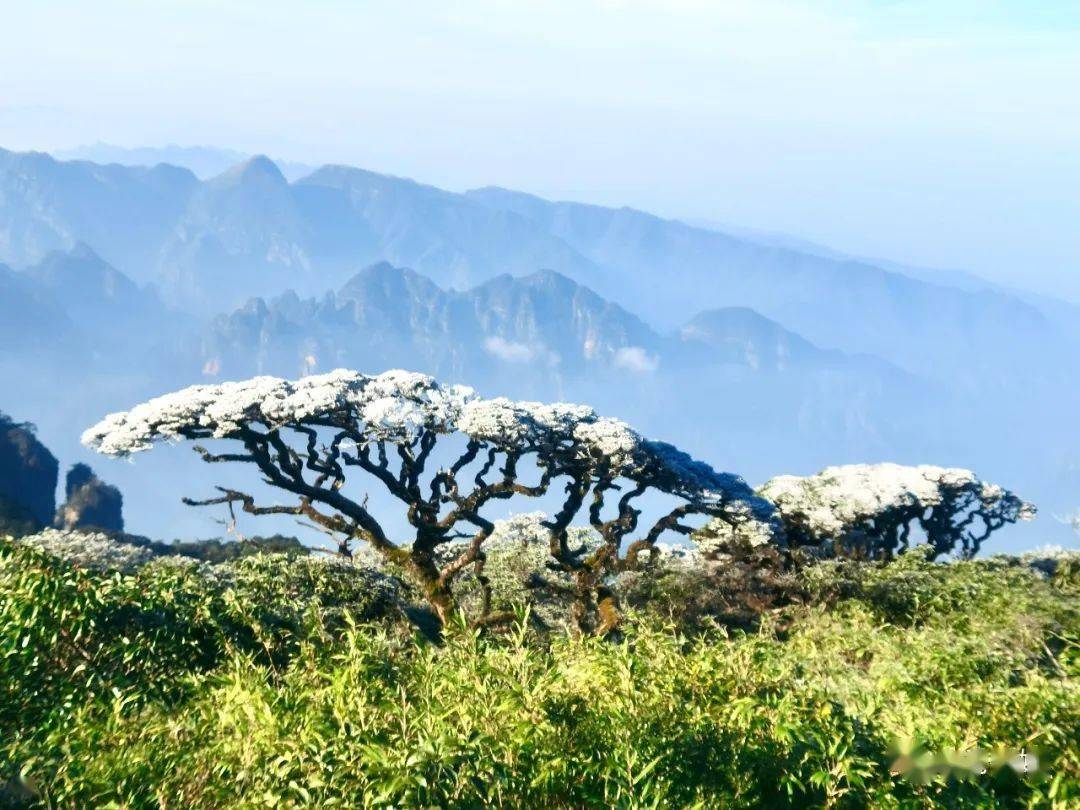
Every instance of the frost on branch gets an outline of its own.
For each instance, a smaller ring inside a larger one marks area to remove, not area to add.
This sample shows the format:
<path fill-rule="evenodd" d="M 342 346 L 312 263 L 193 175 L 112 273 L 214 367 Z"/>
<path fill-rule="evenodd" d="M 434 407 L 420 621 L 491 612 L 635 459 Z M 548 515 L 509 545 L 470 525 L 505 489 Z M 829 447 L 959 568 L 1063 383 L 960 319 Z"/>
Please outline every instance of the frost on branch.
<path fill-rule="evenodd" d="M 340 552 L 350 555 L 352 541 L 364 540 L 387 560 L 406 567 L 422 584 L 429 601 L 443 622 L 456 607 L 451 583 L 469 566 L 483 585 L 484 545 L 496 527 L 482 512 L 494 501 L 564 492 L 563 507 L 543 523 L 552 565 L 574 581 L 579 627 L 604 631 L 614 626 L 617 615 L 602 582 L 608 574 L 634 567 L 665 532 L 690 534 L 694 515 L 715 518 L 763 535 L 779 536 L 780 523 L 773 506 L 758 496 L 737 476 L 719 473 L 670 445 L 645 439 L 622 421 L 600 416 L 587 406 L 479 398 L 462 386 L 442 386 L 426 375 L 394 370 L 374 377 L 342 370 L 292 381 L 264 376 L 241 382 L 195 386 L 151 400 L 127 412 L 110 415 L 83 435 L 84 444 L 112 456 L 147 450 L 155 441 L 173 439 L 230 439 L 243 444 L 243 452 L 215 454 L 196 446 L 204 461 L 254 464 L 267 483 L 294 494 L 299 502 L 290 506 L 258 506 L 250 495 L 231 489 L 194 505 L 224 504 L 255 514 L 289 514 L 308 519 L 338 538 Z M 366 507 L 366 499 L 347 495 L 346 472 L 353 467 L 373 478 L 404 505 L 413 538 L 400 543 L 391 539 Z M 680 504 L 639 533 L 638 499 L 652 489 L 676 498 Z M 466 444 L 456 459 L 431 471 L 432 454 L 440 435 L 459 434 Z M 583 508 L 601 543 L 595 548 L 578 547 L 571 541 L 570 523 Z M 448 560 L 439 548 L 462 538 L 457 554 Z"/>
<path fill-rule="evenodd" d="M 455 581 L 454 592 L 457 600 L 468 612 L 481 614 L 487 611 L 511 611 L 528 605 L 532 622 L 547 630 L 569 630 L 575 595 L 575 582 L 571 574 L 553 565 L 549 549 L 549 532 L 545 525 L 550 518 L 544 512 L 518 513 L 494 524 L 494 531 L 485 546 L 485 562 L 482 581 L 471 571 L 467 571 Z M 592 553 L 599 549 L 602 544 L 598 534 L 589 527 L 573 526 L 568 529 L 569 547 Z M 439 553 L 448 561 L 460 551 L 460 542 L 441 547 Z M 489 600 L 489 605 L 484 606 L 483 599 Z"/>
<path fill-rule="evenodd" d="M 721 520 L 713 520 L 692 535 L 698 549 L 706 558 L 713 559 L 720 558 L 739 547 L 758 548 L 774 542 L 774 533 L 769 526 L 758 521 L 749 521 L 738 524 Z"/>
<path fill-rule="evenodd" d="M 316 418 L 360 419 L 371 438 L 411 438 L 423 428 L 443 430 L 458 417 L 472 390 L 462 386 L 441 387 L 425 375 L 396 370 L 374 377 L 340 369 L 328 374 L 306 377 L 294 382 L 272 377 L 258 377 L 245 381 L 193 386 L 153 399 L 126 412 L 111 414 L 83 434 L 82 443 L 106 455 L 121 456 L 149 449 L 154 440 L 173 438 L 235 438 L 250 423 L 260 423 L 271 428 Z"/>
<path fill-rule="evenodd" d="M 874 557 L 900 554 L 909 547 L 913 530 L 920 530 L 937 556 L 955 551 L 964 556 L 973 556 L 991 533 L 1007 524 L 1034 519 L 1036 508 L 1000 486 L 980 480 L 967 469 L 889 464 L 835 466 L 809 477 L 781 476 L 769 480 L 758 492 L 778 507 L 790 545 L 832 548 L 841 553 L 859 553 Z"/>

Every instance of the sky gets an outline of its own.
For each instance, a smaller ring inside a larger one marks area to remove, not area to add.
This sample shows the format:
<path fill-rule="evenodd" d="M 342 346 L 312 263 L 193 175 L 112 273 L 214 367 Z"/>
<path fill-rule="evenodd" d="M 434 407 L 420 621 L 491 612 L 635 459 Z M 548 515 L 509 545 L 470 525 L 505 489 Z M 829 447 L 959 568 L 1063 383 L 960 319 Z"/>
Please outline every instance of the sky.
<path fill-rule="evenodd" d="M 54 151 L 100 141 L 128 146 L 207 144 L 307 163 L 343 162 L 460 190 L 492 183 L 557 198 L 616 205 L 815 240 L 847 252 L 923 265 L 968 269 L 999 282 L 1080 299 L 1080 2 L 1052 1 L 868 0 L 713 0 L 512 0 L 361 2 L 40 0 L 6 6 L 0 37 L 0 148 Z"/>

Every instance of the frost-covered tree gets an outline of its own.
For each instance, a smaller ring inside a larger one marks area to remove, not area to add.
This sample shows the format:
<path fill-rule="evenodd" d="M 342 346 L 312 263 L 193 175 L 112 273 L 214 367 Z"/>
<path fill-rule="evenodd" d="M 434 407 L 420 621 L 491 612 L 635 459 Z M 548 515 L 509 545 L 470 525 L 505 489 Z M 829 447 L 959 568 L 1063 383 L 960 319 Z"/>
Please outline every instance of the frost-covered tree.
<path fill-rule="evenodd" d="M 552 566 L 572 577 L 576 592 L 576 618 L 583 629 L 605 631 L 617 623 L 617 607 L 602 583 L 607 574 L 635 566 L 666 531 L 689 535 L 693 516 L 711 517 L 734 525 L 765 524 L 763 531 L 780 531 L 774 508 L 734 475 L 719 473 L 670 445 L 645 439 L 620 420 L 598 416 L 590 407 L 479 398 L 462 386 L 441 386 L 428 376 L 396 370 L 375 376 L 342 370 L 294 381 L 269 377 L 188 388 L 109 416 L 83 434 L 83 443 L 103 453 L 120 456 L 143 451 L 160 439 L 231 440 L 242 446 L 235 452 L 213 452 L 198 444 L 195 449 L 206 462 L 233 462 L 254 465 L 266 483 L 296 496 L 294 505 L 259 505 L 251 494 L 221 487 L 219 497 L 186 502 L 193 505 L 228 504 L 255 515 L 284 514 L 306 518 L 339 538 L 339 552 L 350 555 L 355 540 L 364 541 L 388 562 L 404 567 L 420 584 L 428 601 L 444 623 L 454 611 L 453 582 L 469 566 L 483 583 L 484 547 L 495 526 L 484 510 L 501 500 L 563 492 L 562 506 L 545 524 Z M 393 539 L 347 480 L 353 471 L 362 474 L 364 486 L 376 480 L 404 509 L 412 537 Z M 650 491 L 664 493 L 678 504 L 639 532 L 640 498 Z M 601 541 L 595 549 L 574 545 L 569 526 L 583 509 Z M 430 469 L 438 440 L 454 435 L 452 460 Z M 465 538 L 458 552 L 448 558 L 438 548 Z M 475 620 L 488 623 L 502 617 L 488 612 Z"/>
<path fill-rule="evenodd" d="M 549 549 L 549 516 L 541 511 L 515 514 L 506 519 L 494 521 L 494 531 L 484 547 L 485 561 L 481 578 L 468 568 L 454 583 L 455 600 L 470 613 L 482 615 L 490 610 L 506 612 L 524 605 L 529 605 L 531 620 L 546 630 L 565 629 L 573 626 L 572 617 L 576 592 L 573 574 L 553 565 Z M 585 526 L 568 527 L 569 548 L 581 549 L 587 554 L 596 552 L 603 545 L 596 531 Z M 447 562 L 460 552 L 462 541 L 439 547 L 439 553 Z"/>
<path fill-rule="evenodd" d="M 963 556 L 975 555 L 989 535 L 1004 525 L 1035 518 L 1036 508 L 1000 486 L 980 480 L 974 473 L 967 469 L 889 464 L 833 466 L 809 477 L 781 476 L 770 479 L 757 493 L 774 503 L 780 512 L 788 545 L 873 557 L 889 557 L 907 550 L 914 530 L 920 530 L 936 556 L 956 551 Z M 748 539 L 753 546 L 762 540 L 745 528 L 712 522 L 698 539 L 700 545 L 718 548 L 734 540 Z"/>

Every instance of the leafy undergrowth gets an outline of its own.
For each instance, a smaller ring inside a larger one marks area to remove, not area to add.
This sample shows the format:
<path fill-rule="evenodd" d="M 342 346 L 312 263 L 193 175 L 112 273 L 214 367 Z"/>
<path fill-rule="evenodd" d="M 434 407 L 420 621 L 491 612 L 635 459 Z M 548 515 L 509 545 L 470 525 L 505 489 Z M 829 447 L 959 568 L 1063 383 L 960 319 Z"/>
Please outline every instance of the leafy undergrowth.
<path fill-rule="evenodd" d="M 6 781 L 0 804 L 66 807 L 442 806 L 791 807 L 1077 806 L 1080 802 L 1080 586 L 1073 566 L 1047 577 L 1010 558 L 935 566 L 915 554 L 888 566 L 851 562 L 814 565 L 796 574 L 800 599 L 765 611 L 753 631 L 706 629 L 687 637 L 661 621 L 663 606 L 636 614 L 621 642 L 538 637 L 527 622 L 499 637 L 451 627 L 442 644 L 431 643 L 407 624 L 379 583 L 361 583 L 347 568 L 282 557 L 255 556 L 210 575 L 206 566 L 153 565 L 125 574 L 79 569 L 34 550 L 0 541 L 0 782 Z M 1026 776 L 1007 765 L 982 771 L 958 755 L 942 766 L 946 752 L 1021 750 L 1039 757 Z M 938 762 L 930 774 L 901 764 Z"/>

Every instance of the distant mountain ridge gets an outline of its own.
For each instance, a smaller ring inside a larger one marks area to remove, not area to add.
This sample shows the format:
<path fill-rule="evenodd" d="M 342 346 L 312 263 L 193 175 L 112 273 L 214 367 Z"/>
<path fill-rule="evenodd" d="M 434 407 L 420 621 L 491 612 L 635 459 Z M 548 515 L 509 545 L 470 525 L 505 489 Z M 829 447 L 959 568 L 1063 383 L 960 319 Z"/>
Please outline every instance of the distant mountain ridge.
<path fill-rule="evenodd" d="M 75 327 L 63 307 L 30 278 L 0 263 L 0 343 L 3 347 L 3 353 L 12 359 L 30 352 L 39 351 L 50 352 L 57 343 L 67 341 Z"/>
<path fill-rule="evenodd" d="M 1061 331 L 1036 307 L 993 289 L 967 290 L 930 283 L 853 260 L 837 259 L 739 239 L 727 234 L 697 228 L 628 208 L 615 209 L 569 202 L 552 202 L 519 192 L 492 187 L 470 191 L 465 195 L 495 209 L 518 213 L 559 238 L 601 268 L 618 269 L 626 286 L 640 303 L 643 316 L 662 324 L 690 298 L 698 308 L 716 306 L 746 306 L 791 328 L 822 346 L 876 354 L 904 367 L 940 376 L 962 374 L 992 355 L 995 365 L 1005 357 L 1019 361 L 1030 358 L 1034 347 L 1061 343 Z"/>
<path fill-rule="evenodd" d="M 70 251 L 51 251 L 41 262 L 24 271 L 27 279 L 64 309 L 70 319 L 84 330 L 116 337 L 130 337 L 132 331 L 141 328 L 160 328 L 166 309 L 152 290 L 142 289 L 129 278 L 108 264 L 86 244 L 79 243 Z"/>
<path fill-rule="evenodd" d="M 444 289 L 422 274 L 381 261 L 362 269 L 337 290 L 306 299 L 291 290 L 269 299 L 255 298 L 236 310 L 216 316 L 207 324 L 166 309 L 151 288 L 141 288 L 82 243 L 68 251 L 52 251 L 39 263 L 19 273 L 0 265 L 0 286 L 9 293 L 2 299 L 12 331 L 9 344 L 69 353 L 71 359 L 111 353 L 122 366 L 134 362 L 132 352 L 161 350 L 170 345 L 167 368 L 199 370 L 202 376 L 235 378 L 264 372 L 292 376 L 343 365 L 422 368 L 442 377 L 484 378 L 516 366 L 534 375 L 558 377 L 679 372 L 689 367 L 741 367 L 753 372 L 780 373 L 827 369 L 907 377 L 885 361 L 819 349 L 804 338 L 749 309 L 736 307 L 702 311 L 677 331 L 662 335 L 631 312 L 562 274 L 547 269 L 517 278 L 504 273 L 467 290 Z M 131 341 L 135 335 L 147 335 L 151 340 Z"/>
<path fill-rule="evenodd" d="M 7 323 L 17 328 L 21 340 L 32 341 L 39 345 L 81 353 L 94 350 L 113 351 L 114 344 L 131 342 L 134 336 L 145 332 L 164 334 L 181 325 L 185 319 L 176 313 L 170 313 L 152 289 L 142 288 L 102 259 L 87 244 L 79 243 L 69 251 L 52 250 L 38 263 L 21 272 L 0 267 L 0 285 L 8 285 L 9 293 L 0 307 L 11 312 Z"/>
<path fill-rule="evenodd" d="M 980 382 L 1003 366 L 1027 370 L 1031 360 L 1079 338 L 1032 304 L 995 289 L 967 290 L 928 283 L 863 263 L 803 253 L 665 220 L 639 211 L 549 201 L 493 187 L 460 194 L 351 167 L 326 166 L 290 184 L 271 160 L 257 156 L 205 182 L 175 166 L 144 168 L 57 161 L 43 154 L 0 152 L 0 261 L 23 267 L 40 261 L 49 250 L 69 248 L 81 240 L 139 284 L 154 283 L 166 304 L 206 315 L 290 288 L 307 297 L 338 287 L 360 266 L 383 260 L 424 273 L 442 286 L 465 289 L 505 273 L 518 276 L 549 268 L 575 279 L 665 329 L 706 308 L 749 307 L 823 347 L 876 354 L 909 370 L 943 379 L 964 374 Z"/>
<path fill-rule="evenodd" d="M 100 164 L 153 167 L 159 164 L 167 164 L 187 169 L 201 179 L 208 179 L 224 172 L 230 168 L 249 159 L 252 155 L 237 150 L 208 146 L 180 146 L 173 143 L 163 147 L 143 147 L 129 148 L 98 142 L 52 153 L 57 159 L 89 161 Z M 316 167 L 302 163 L 274 159 L 284 175 L 291 181 L 311 173 Z"/>
<path fill-rule="evenodd" d="M 198 362 L 215 370 L 214 376 L 229 378 L 261 373 L 298 374 L 342 366 L 371 368 L 401 365 L 424 370 L 446 379 L 482 379 L 513 366 L 527 369 L 530 375 L 562 378 L 601 374 L 641 374 L 662 370 L 731 365 L 768 373 L 801 372 L 815 368 L 851 369 L 856 365 L 865 374 L 866 362 L 837 352 L 827 352 L 749 309 L 733 308 L 701 312 L 678 332 L 662 336 L 636 316 L 566 276 L 546 269 L 520 278 L 503 274 L 467 290 L 444 290 L 424 275 L 383 262 L 362 269 L 337 291 L 304 300 L 291 291 L 268 301 L 257 297 L 232 313 L 216 318 L 204 338 Z M 901 372 L 878 360 L 878 371 L 903 377 Z"/>

